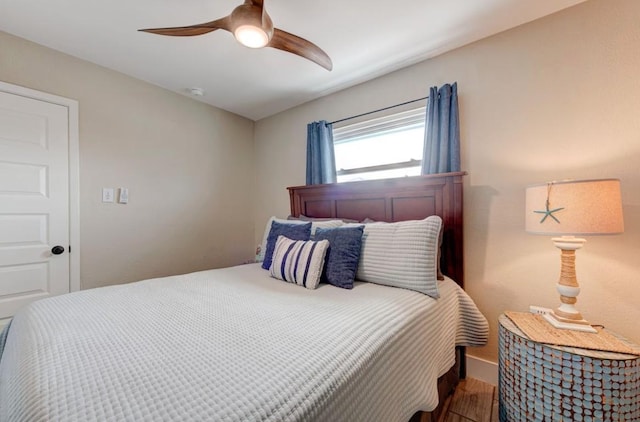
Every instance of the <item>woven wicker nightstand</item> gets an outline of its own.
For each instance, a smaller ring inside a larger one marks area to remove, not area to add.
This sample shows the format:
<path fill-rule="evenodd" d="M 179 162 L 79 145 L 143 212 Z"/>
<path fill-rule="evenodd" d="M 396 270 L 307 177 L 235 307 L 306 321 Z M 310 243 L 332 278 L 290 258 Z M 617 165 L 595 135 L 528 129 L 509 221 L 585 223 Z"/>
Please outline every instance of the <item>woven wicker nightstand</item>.
<path fill-rule="evenodd" d="M 507 316 L 503 315 L 499 319 L 499 414 L 501 422 L 560 421 L 590 422 L 603 421 L 640 421 L 640 357 L 632 355 L 566 347 L 551 346 L 529 340 Z"/>

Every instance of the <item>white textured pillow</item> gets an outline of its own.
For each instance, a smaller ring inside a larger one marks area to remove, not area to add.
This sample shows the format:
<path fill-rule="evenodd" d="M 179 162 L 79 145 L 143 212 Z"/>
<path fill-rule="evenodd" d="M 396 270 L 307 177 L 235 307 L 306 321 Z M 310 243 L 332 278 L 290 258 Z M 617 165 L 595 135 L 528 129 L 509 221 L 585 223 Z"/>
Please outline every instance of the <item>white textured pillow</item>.
<path fill-rule="evenodd" d="M 305 224 L 309 221 L 280 219 L 272 216 L 267 223 L 265 229 L 259 253 L 256 256 L 255 262 L 263 262 L 269 233 L 271 229 L 272 223 L 274 221 L 285 224 Z M 345 224 L 342 220 L 329 220 L 327 221 L 312 221 L 311 234 L 311 238 L 312 240 L 318 227 L 325 228 L 332 228 L 339 227 Z"/>
<path fill-rule="evenodd" d="M 273 255 L 270 271 L 271 276 L 275 278 L 300 285 L 310 289 L 316 289 L 319 283 L 323 268 L 327 251 L 329 244 L 329 240 L 313 241 L 301 241 L 292 240 L 284 236 L 280 235 L 277 240 Z"/>
<path fill-rule="evenodd" d="M 439 298 L 437 275 L 437 267 L 439 244 L 439 236 L 442 226 L 442 219 L 438 216 L 431 216 L 423 220 L 404 221 L 393 223 L 373 223 L 365 225 L 357 276 L 358 280 L 419 291 L 435 298 Z"/>

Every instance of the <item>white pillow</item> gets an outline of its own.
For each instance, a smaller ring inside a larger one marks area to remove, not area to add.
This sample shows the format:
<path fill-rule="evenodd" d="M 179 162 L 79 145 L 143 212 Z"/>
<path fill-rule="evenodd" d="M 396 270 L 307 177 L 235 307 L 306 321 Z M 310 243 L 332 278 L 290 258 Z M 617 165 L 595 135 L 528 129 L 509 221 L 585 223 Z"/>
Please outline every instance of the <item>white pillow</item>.
<path fill-rule="evenodd" d="M 325 259 L 329 244 L 329 240 L 311 241 L 292 240 L 284 236 L 280 235 L 277 239 L 270 269 L 270 275 L 275 278 L 306 287 L 308 289 L 316 289 L 319 283 L 324 266 Z"/>
<path fill-rule="evenodd" d="M 439 237 L 443 222 L 439 216 L 431 216 L 423 220 L 416 220 L 391 223 L 373 223 L 365 224 L 357 276 L 358 280 L 419 291 L 432 297 L 439 298 L 437 276 L 439 241 Z"/>
<path fill-rule="evenodd" d="M 310 221 L 280 219 L 272 216 L 266 224 L 262 241 L 260 246 L 260 250 L 256 256 L 255 262 L 263 262 L 266 249 L 267 241 L 273 220 L 284 224 L 306 224 Z M 339 227 L 345 224 L 342 220 L 329 220 L 327 221 L 312 221 L 311 234 L 311 239 L 314 239 L 315 232 L 318 227 L 325 228 L 332 228 Z"/>

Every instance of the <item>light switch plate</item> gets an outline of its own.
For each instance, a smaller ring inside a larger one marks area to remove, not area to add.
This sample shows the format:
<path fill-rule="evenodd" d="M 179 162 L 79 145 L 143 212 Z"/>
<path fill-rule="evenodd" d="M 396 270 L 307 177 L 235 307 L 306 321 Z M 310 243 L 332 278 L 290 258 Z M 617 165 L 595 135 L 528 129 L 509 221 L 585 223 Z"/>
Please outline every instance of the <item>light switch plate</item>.
<path fill-rule="evenodd" d="M 118 202 L 121 204 L 127 204 L 128 202 L 128 188 L 119 188 L 119 197 Z"/>
<path fill-rule="evenodd" d="M 102 202 L 105 203 L 113 203 L 114 201 L 114 189 L 112 188 L 103 188 L 102 191 Z"/>

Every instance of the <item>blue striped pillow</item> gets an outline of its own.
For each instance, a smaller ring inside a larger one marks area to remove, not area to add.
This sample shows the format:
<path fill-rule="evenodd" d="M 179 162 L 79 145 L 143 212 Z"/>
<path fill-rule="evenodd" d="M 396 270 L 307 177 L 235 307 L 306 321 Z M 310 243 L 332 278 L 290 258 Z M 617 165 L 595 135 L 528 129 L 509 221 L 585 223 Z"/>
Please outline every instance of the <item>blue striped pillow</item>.
<path fill-rule="evenodd" d="M 272 277 L 303 286 L 309 289 L 316 289 L 319 283 L 324 265 L 325 258 L 329 244 L 329 240 L 311 241 L 292 240 L 284 236 L 280 235 L 277 239 L 272 257 L 272 262 L 270 268 L 270 273 Z"/>

